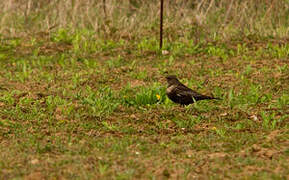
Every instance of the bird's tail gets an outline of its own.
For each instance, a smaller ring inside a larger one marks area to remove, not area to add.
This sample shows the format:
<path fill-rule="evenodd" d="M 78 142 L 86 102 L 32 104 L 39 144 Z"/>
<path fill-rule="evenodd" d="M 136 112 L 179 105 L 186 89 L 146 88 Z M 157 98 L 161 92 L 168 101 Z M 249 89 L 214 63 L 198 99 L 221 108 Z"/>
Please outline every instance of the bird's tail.
<path fill-rule="evenodd" d="M 213 97 L 211 97 L 211 99 L 219 100 L 223 100 L 221 98 Z"/>
<path fill-rule="evenodd" d="M 220 100 L 222 99 L 220 98 L 209 96 L 203 95 L 203 96 L 199 98 L 202 100 L 210 99 L 209 100 L 211 99 Z"/>

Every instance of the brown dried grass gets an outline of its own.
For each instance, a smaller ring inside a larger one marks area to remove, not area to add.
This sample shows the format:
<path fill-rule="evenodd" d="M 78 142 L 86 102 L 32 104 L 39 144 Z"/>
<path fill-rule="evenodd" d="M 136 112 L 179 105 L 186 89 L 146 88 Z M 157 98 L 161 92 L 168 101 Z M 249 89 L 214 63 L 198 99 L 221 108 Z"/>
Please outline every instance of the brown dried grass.
<path fill-rule="evenodd" d="M 135 38 L 154 34 L 158 33 L 159 9 L 160 4 L 158 0 L 148 0 L 144 1 L 130 0 L 123 0 L 119 1 L 113 0 L 69 0 L 65 1 L 55 0 L 5 0 L 0 5 L 0 33 L 5 35 L 18 36 L 37 32 L 48 31 L 54 28 L 68 28 L 72 31 L 80 29 L 88 29 L 96 32 L 96 36 L 121 38 L 122 37 Z M 254 1 L 250 0 L 201 0 L 197 2 L 194 0 L 187 0 L 183 1 L 165 1 L 165 17 L 164 24 L 167 35 L 170 40 L 184 36 L 197 39 L 202 38 L 214 40 L 215 38 L 228 39 L 242 35 L 248 35 L 252 34 L 260 36 L 286 37 L 289 33 L 288 19 L 289 11 L 289 5 L 286 1 L 270 0 L 265 1 L 259 0 Z"/>

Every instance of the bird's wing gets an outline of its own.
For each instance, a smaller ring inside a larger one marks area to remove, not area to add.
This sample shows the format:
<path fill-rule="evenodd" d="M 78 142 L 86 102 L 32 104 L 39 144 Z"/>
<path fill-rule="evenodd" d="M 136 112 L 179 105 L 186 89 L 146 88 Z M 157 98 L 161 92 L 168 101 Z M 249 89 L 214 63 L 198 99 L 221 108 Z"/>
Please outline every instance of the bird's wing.
<path fill-rule="evenodd" d="M 189 88 L 184 85 L 179 85 L 181 86 L 177 86 L 175 91 L 177 96 L 180 97 L 189 97 L 193 98 L 197 100 L 204 99 L 210 99 L 210 97 L 205 95 L 200 94 L 193 90 Z"/>
<path fill-rule="evenodd" d="M 183 95 L 188 95 L 192 96 L 193 95 L 194 96 L 198 94 L 198 93 L 189 88 L 182 84 L 181 84 L 176 87 L 176 91 Z"/>
<path fill-rule="evenodd" d="M 175 91 L 176 95 L 180 97 L 187 96 L 195 96 L 193 95 L 197 92 L 195 92 L 189 88 L 185 86 L 177 86 L 175 89 Z"/>

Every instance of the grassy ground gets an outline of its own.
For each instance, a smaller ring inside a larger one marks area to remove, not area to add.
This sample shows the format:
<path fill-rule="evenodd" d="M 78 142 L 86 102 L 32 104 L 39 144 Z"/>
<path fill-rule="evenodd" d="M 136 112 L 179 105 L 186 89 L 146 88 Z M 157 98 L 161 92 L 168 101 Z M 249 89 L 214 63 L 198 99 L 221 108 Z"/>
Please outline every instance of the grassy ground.
<path fill-rule="evenodd" d="M 83 1 L 41 1 L 29 0 L 25 3 L 8 0 L 0 4 L 3 12 L 0 17 L 0 179 L 255 179 L 289 179 L 289 59 L 288 30 L 288 3 L 284 1 L 234 1 L 201 1 L 171 2 L 165 4 L 165 33 L 164 52 L 159 51 L 156 38 L 158 31 L 157 1 L 101 1 L 107 3 L 106 12 L 101 4 L 91 0 Z M 176 74 L 183 83 L 201 93 L 222 98 L 218 101 L 202 101 L 183 108 L 171 102 L 165 95 L 166 83 L 164 77 L 168 74 Z"/>
<path fill-rule="evenodd" d="M 164 43 L 169 54 L 163 55 L 158 51 L 158 42 L 152 38 L 145 38 L 138 41 L 115 41 L 83 38 L 86 33 L 82 32 L 71 34 L 63 29 L 48 36 L 36 36 L 17 39 L 1 39 L 0 60 L 0 179 L 19 178 L 79 178 L 90 179 L 95 178 L 134 179 L 138 178 L 153 179 L 178 178 L 182 179 L 203 178 L 220 179 L 227 178 L 262 179 L 266 178 L 279 179 L 288 178 L 289 142 L 288 110 L 289 100 L 289 69 L 288 64 L 289 46 L 284 42 L 271 39 L 255 41 L 249 39 L 239 42 L 196 44 L 191 41 Z M 172 103 L 164 94 L 166 85 L 163 77 L 166 73 L 177 74 L 184 83 L 201 93 L 214 95 L 223 99 L 219 101 L 204 101 L 182 108 Z"/>

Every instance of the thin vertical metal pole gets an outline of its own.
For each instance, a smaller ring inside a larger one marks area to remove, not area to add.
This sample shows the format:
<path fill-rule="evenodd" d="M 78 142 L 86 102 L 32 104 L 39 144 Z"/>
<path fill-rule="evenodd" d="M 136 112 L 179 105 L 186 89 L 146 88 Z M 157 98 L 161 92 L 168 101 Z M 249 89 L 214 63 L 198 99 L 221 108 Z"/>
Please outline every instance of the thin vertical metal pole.
<path fill-rule="evenodd" d="M 159 48 L 162 49 L 163 41 L 163 1 L 165 0 L 161 0 L 161 4 L 160 19 L 160 43 Z"/>
<path fill-rule="evenodd" d="M 105 19 L 105 21 L 107 16 L 106 9 L 106 0 L 103 0 L 103 8 Z"/>

